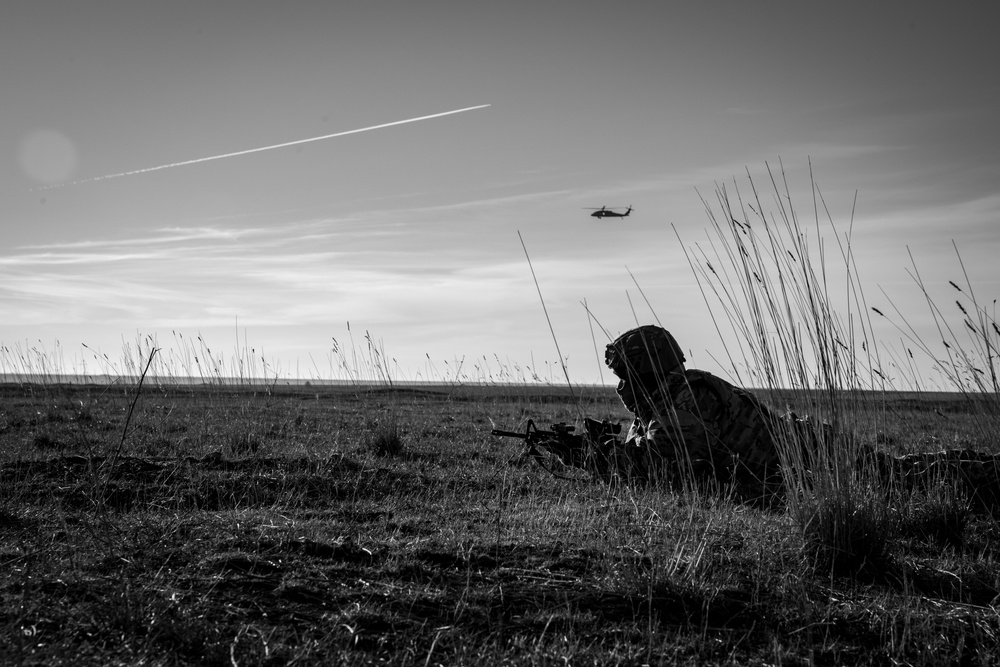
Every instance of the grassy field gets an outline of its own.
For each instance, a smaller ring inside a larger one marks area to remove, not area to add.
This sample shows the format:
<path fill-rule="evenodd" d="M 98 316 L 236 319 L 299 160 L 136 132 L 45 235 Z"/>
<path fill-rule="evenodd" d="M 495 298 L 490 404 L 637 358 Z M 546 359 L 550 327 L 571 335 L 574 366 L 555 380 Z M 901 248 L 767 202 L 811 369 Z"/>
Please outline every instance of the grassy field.
<path fill-rule="evenodd" d="M 927 512 L 928 502 L 900 505 L 887 560 L 846 573 L 820 568 L 798 525 L 783 508 L 764 512 L 710 495 L 676 494 L 665 488 L 613 488 L 581 478 L 557 479 L 533 463 L 517 463 L 518 442 L 490 436 L 492 426 L 516 430 L 530 417 L 541 423 L 578 422 L 584 415 L 625 421 L 628 417 L 611 390 L 516 387 L 219 387 L 158 387 L 152 382 L 143 387 L 16 384 L 0 386 L 0 663 L 19 664 L 491 664 L 995 664 L 1000 658 L 998 538 L 993 519 L 965 511 L 959 502 Z M 911 394 L 881 398 L 877 431 L 866 425 L 861 435 L 889 451 L 994 446 L 956 398 Z"/>

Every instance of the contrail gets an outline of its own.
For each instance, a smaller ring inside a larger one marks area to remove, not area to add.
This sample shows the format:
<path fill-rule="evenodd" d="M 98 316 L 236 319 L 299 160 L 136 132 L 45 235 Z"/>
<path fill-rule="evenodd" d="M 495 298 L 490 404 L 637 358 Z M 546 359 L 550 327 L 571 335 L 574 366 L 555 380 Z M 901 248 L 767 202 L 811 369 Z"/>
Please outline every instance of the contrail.
<path fill-rule="evenodd" d="M 400 125 L 452 115 L 468 111 L 480 109 L 492 106 L 489 104 L 479 105 L 366 127 L 272 145 L 194 159 L 135 170 L 99 176 L 63 183 L 49 185 L 33 188 L 29 191 L 46 190 L 94 182 L 156 171 L 266 151 L 314 142 Z"/>

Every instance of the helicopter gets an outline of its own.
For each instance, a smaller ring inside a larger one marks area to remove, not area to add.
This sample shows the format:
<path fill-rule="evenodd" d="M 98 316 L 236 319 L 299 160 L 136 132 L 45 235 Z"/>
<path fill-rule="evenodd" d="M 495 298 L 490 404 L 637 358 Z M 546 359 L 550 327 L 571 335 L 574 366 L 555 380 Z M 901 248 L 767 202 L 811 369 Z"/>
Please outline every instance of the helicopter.
<path fill-rule="evenodd" d="M 595 211 L 589 215 L 593 217 L 600 219 L 608 217 L 614 217 L 621 218 L 628 217 L 633 209 L 630 205 L 624 213 L 620 213 L 610 209 L 609 210 L 605 205 L 597 209 L 589 209 Z"/>

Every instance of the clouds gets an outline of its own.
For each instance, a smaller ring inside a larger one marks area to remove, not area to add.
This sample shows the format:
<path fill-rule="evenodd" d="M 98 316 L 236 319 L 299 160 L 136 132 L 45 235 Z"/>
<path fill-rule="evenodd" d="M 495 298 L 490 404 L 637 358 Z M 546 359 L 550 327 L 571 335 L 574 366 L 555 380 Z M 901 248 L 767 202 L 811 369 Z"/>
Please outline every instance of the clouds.
<path fill-rule="evenodd" d="M 219 317 L 240 316 L 244 322 L 272 326 L 370 318 L 382 321 L 401 320 L 448 307 L 461 308 L 502 295 L 511 278 L 509 268 L 487 264 L 443 248 L 433 255 L 399 247 L 394 238 L 405 230 L 382 219 L 361 224 L 341 221 L 314 221 L 276 227 L 240 229 L 210 228 L 175 228 L 140 237 L 53 244 L 31 247 L 0 257 L 0 279 L 5 309 L 14 318 L 38 322 L 118 319 L 124 324 L 134 318 L 156 327 L 200 322 L 205 326 L 217 325 Z"/>
<path fill-rule="evenodd" d="M 347 320 L 392 339 L 397 354 L 418 358 L 432 352 L 440 359 L 456 353 L 508 354 L 511 348 L 528 350 L 541 343 L 540 361 L 550 355 L 546 338 L 537 339 L 545 324 L 529 268 L 515 233 L 521 224 L 542 291 L 563 335 L 573 336 L 565 321 L 587 324 L 580 301 L 586 297 L 602 315 L 611 303 L 625 304 L 624 291 L 633 288 L 620 255 L 607 252 L 610 244 L 629 243 L 612 225 L 594 225 L 582 210 L 563 231 L 586 232 L 591 240 L 585 246 L 558 231 L 536 229 L 520 213 L 524 207 L 548 201 L 564 207 L 565 190 L 488 198 L 416 209 L 387 209 L 345 219 L 308 219 L 282 225 L 169 227 L 150 233 L 26 246 L 0 256 L 0 307 L 21 325 L 60 325 L 69 337 L 64 344 L 91 341 L 96 330 L 220 332 L 227 338 L 235 323 L 264 335 L 268 348 L 294 354 L 297 349 L 317 350 Z M 663 265 L 656 255 L 632 258 L 638 276 L 656 293 L 652 269 Z M 614 310 L 612 329 L 632 317 Z M 579 346 L 567 342 L 564 352 L 579 357 Z"/>

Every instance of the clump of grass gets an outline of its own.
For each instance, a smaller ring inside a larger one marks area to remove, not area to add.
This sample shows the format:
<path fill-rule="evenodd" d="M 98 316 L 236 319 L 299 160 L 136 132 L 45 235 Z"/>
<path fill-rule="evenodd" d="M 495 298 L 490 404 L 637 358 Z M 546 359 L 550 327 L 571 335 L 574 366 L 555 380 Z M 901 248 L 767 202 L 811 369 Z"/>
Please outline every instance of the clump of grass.
<path fill-rule="evenodd" d="M 939 487 L 910 498 L 909 502 L 904 506 L 904 512 L 900 519 L 899 532 L 904 537 L 911 537 L 926 542 L 935 547 L 950 547 L 960 549 L 966 544 L 966 533 L 971 513 L 968 502 L 949 487 Z"/>
<path fill-rule="evenodd" d="M 877 491 L 860 489 L 852 485 L 834 485 L 803 496 L 796 502 L 796 516 L 801 526 L 804 542 L 817 570 L 838 574 L 884 571 L 890 559 L 890 539 L 896 518 L 890 507 Z"/>
<path fill-rule="evenodd" d="M 821 570 L 844 573 L 887 566 L 895 540 L 913 538 L 942 546 L 961 547 L 969 511 L 968 497 L 978 490 L 961 487 L 952 470 L 918 480 L 904 479 L 892 470 L 900 463 L 881 450 L 894 445 L 884 434 L 891 411 L 886 404 L 886 393 L 896 389 L 885 368 L 910 368 L 909 385 L 921 389 L 913 348 L 931 357 L 935 368 L 965 400 L 984 435 L 996 433 L 1000 331 L 992 315 L 978 302 L 960 256 L 964 287 L 951 280 L 949 286 L 960 294 L 955 302 L 962 321 L 954 328 L 934 301 L 915 264 L 911 275 L 925 296 L 941 340 L 942 353 L 935 352 L 900 313 L 909 363 L 899 355 L 883 352 L 872 328 L 871 317 L 886 317 L 882 309 L 868 305 L 854 260 L 850 232 L 840 234 L 815 183 L 811 186 L 816 228 L 800 224 L 785 176 L 768 170 L 774 202 L 769 212 L 749 174 L 749 197 L 744 197 L 738 185 L 717 188 L 716 207 L 705 204 L 716 236 L 710 240 L 711 254 L 698 246 L 688 257 L 707 302 L 714 298 L 720 306 L 708 305 L 724 343 L 736 384 L 755 386 L 780 409 L 781 402 L 813 417 L 810 424 L 789 413 L 776 425 L 773 434 L 781 457 L 788 513 L 798 525 L 809 559 Z M 837 245 L 824 244 L 819 211 L 823 211 Z M 829 261 L 826 248 L 839 250 L 839 261 Z"/>
<path fill-rule="evenodd" d="M 263 441 L 261 433 L 257 430 L 256 425 L 252 422 L 248 422 L 236 424 L 233 429 L 228 432 L 225 449 L 230 457 L 241 458 L 257 455 L 260 450 Z"/>
<path fill-rule="evenodd" d="M 870 389 L 885 389 L 886 383 L 852 252 L 850 232 L 841 238 L 815 184 L 811 187 L 818 231 L 820 203 L 838 242 L 845 276 L 833 278 L 821 238 L 811 238 L 800 222 L 782 169 L 780 180 L 768 169 L 776 212 L 768 212 L 749 173 L 749 196 L 746 200 L 735 182 L 732 196 L 724 185 L 717 189 L 717 210 L 705 203 L 716 238 L 711 241 L 712 256 L 699 247 L 688 257 L 707 302 L 712 294 L 726 316 L 720 320 L 709 303 L 717 330 L 727 327 L 733 335 L 726 350 L 736 384 L 759 388 L 773 404 L 784 399 L 811 416 L 811 423 L 804 423 L 789 412 L 773 432 L 782 463 L 788 511 L 799 526 L 807 549 L 818 567 L 845 570 L 883 561 L 888 553 L 893 517 L 884 494 L 871 481 L 878 477 L 857 469 L 861 451 L 856 429 L 877 431 L 879 411 Z"/>
<path fill-rule="evenodd" d="M 381 414 L 370 423 L 365 435 L 365 447 L 378 457 L 394 457 L 400 455 L 404 448 L 401 428 L 396 413 L 390 410 Z"/>

